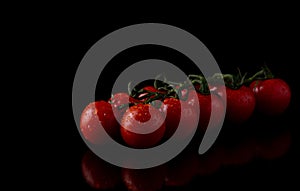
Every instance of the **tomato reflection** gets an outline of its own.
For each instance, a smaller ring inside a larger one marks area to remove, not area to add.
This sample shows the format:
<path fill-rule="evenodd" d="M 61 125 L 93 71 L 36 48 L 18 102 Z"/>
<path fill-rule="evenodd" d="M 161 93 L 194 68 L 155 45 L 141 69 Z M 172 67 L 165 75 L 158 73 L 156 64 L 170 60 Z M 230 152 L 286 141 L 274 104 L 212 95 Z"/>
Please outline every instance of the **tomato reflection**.
<path fill-rule="evenodd" d="M 247 135 L 238 139 L 240 140 L 218 142 L 206 153 L 202 155 L 199 155 L 196 148 L 187 149 L 174 159 L 163 165 L 148 169 L 140 169 L 140 170 L 120 168 L 110 164 L 104 161 L 89 151 L 83 157 L 81 166 L 83 176 L 87 183 L 93 188 L 102 190 L 118 188 L 118 186 L 123 186 L 124 190 L 135 191 L 141 190 L 148 191 L 162 190 L 177 187 L 180 189 L 189 184 L 194 180 L 201 180 L 201 177 L 211 175 L 216 173 L 224 167 L 237 166 L 246 165 L 257 159 L 273 160 L 284 156 L 288 151 L 292 142 L 291 132 L 287 130 L 276 134 L 256 135 L 257 134 Z"/>
<path fill-rule="evenodd" d="M 256 153 L 258 157 L 265 159 L 275 159 L 283 156 L 289 149 L 292 141 L 291 132 L 289 131 L 287 131 L 271 137 L 268 137 L 268 139 L 261 139 L 257 141 L 259 142 Z"/>
<path fill-rule="evenodd" d="M 83 157 L 81 167 L 83 176 L 87 183 L 93 188 L 102 190 L 115 188 L 121 181 L 120 176 L 121 172 L 119 168 L 108 163 L 104 161 L 90 151 L 87 151 Z"/>
<path fill-rule="evenodd" d="M 189 151 L 184 153 L 180 156 L 167 164 L 168 168 L 167 169 L 167 173 L 165 178 L 165 182 L 166 186 L 182 186 L 189 183 L 194 177 L 197 173 L 197 169 L 199 168 L 199 164 L 198 155 L 196 152 Z"/>
<path fill-rule="evenodd" d="M 122 178 L 123 182 L 129 191 L 138 191 L 142 190 L 143 191 L 154 191 L 161 190 L 164 184 L 165 172 L 166 172 L 165 167 L 165 165 L 160 165 L 162 166 L 155 167 L 148 169 L 122 169 Z"/>
<path fill-rule="evenodd" d="M 224 157 L 224 148 L 219 146 L 213 148 L 206 153 L 198 156 L 199 164 L 199 166 L 197 172 L 200 176 L 205 176 L 210 175 L 218 171 L 222 164 L 222 161 Z"/>
<path fill-rule="evenodd" d="M 253 158 L 254 160 L 255 153 L 255 149 L 257 144 L 255 140 L 249 138 L 241 142 L 234 145 L 228 146 L 223 150 L 225 150 L 223 158 L 223 165 L 243 165 L 252 161 Z"/>

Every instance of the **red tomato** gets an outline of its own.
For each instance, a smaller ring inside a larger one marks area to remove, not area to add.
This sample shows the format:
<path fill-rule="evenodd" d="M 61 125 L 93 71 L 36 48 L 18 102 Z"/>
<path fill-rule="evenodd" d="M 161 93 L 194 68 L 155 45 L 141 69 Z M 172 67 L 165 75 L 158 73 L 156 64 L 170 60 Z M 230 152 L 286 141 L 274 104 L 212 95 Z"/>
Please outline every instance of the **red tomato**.
<path fill-rule="evenodd" d="M 233 89 L 226 87 L 227 104 L 226 119 L 231 122 L 236 124 L 240 124 L 248 120 L 251 116 L 255 108 L 255 104 L 256 104 L 254 95 L 250 88 L 246 87 L 247 86 L 243 86 L 238 89 Z"/>
<path fill-rule="evenodd" d="M 121 183 L 121 173 L 120 168 L 119 168 L 108 163 L 102 160 L 89 150 L 84 156 L 81 163 L 81 168 L 83 176 L 86 181 L 92 188 L 101 190 L 108 189 L 112 189 L 114 188 Z"/>
<path fill-rule="evenodd" d="M 80 122 L 80 127 L 81 131 L 85 138 L 86 139 L 92 143 L 97 144 L 102 144 L 103 142 L 103 138 L 102 140 L 103 135 L 100 131 L 100 128 L 104 128 L 105 130 L 112 138 L 117 139 L 119 136 L 119 125 L 114 116 L 111 105 L 107 102 L 103 101 L 97 101 L 89 104 L 83 111 L 81 115 Z"/>
<path fill-rule="evenodd" d="M 127 110 L 123 116 L 121 123 L 121 133 L 122 137 L 127 144 L 132 147 L 137 148 L 148 148 L 153 146 L 157 144 L 161 140 L 164 135 L 165 131 L 165 127 L 164 116 L 160 111 L 149 104 L 138 104 L 131 107 Z M 142 133 L 136 133 L 140 131 Z"/>
<path fill-rule="evenodd" d="M 187 95 L 189 91 L 189 89 L 182 89 L 181 92 L 181 98 L 183 99 L 187 98 L 185 97 L 189 95 Z"/>
<path fill-rule="evenodd" d="M 166 98 L 163 102 L 161 109 L 166 115 L 165 124 L 166 122 L 166 129 L 165 136 L 163 136 L 167 139 L 171 137 L 176 130 L 179 124 L 181 113 L 181 109 L 180 102 L 178 99 L 172 98 Z"/>
<path fill-rule="evenodd" d="M 289 87 L 287 83 L 284 81 L 280 79 L 269 79 L 265 80 L 259 80 L 255 81 L 250 84 L 250 87 L 253 91 L 254 92 L 257 104 L 256 108 L 261 112 L 267 115 L 277 115 L 283 113 L 289 105 L 291 97 L 291 92 Z"/>
<path fill-rule="evenodd" d="M 225 100 L 226 87 L 223 85 L 209 85 L 209 88 L 212 93 L 213 94 L 218 95 L 220 99 Z"/>
<path fill-rule="evenodd" d="M 205 131 L 207 127 L 211 116 L 212 106 L 216 113 L 214 119 L 212 119 L 211 123 L 212 127 L 219 125 L 224 117 L 225 109 L 224 105 L 220 97 L 214 94 L 206 95 L 199 93 L 195 93 L 195 91 L 190 91 L 190 93 L 187 101 L 191 106 L 196 107 L 196 100 L 194 99 L 198 99 L 200 114 L 199 124 L 199 128 Z"/>
<path fill-rule="evenodd" d="M 191 135 L 193 128 L 196 128 L 198 123 L 198 114 L 195 109 L 191 106 L 186 103 L 188 102 L 177 100 L 179 99 L 171 98 L 166 98 L 163 103 L 161 109 L 165 114 L 166 116 L 166 128 L 165 139 L 167 139 L 171 137 L 177 129 L 179 125 L 179 122 L 185 126 L 185 129 L 184 134 L 181 134 L 180 137 L 176 137 L 181 140 L 186 138 L 187 136 Z"/>
<path fill-rule="evenodd" d="M 160 190 L 163 186 L 165 174 L 166 174 L 166 170 L 164 165 L 147 169 L 122 169 L 122 178 L 125 185 L 129 191 L 156 191 Z"/>
<path fill-rule="evenodd" d="M 152 92 L 161 92 L 154 87 L 154 86 L 146 86 L 142 89 Z"/>
<path fill-rule="evenodd" d="M 178 138 L 182 140 L 182 139 L 186 139 L 186 137 L 188 137 L 192 134 L 193 130 L 197 128 L 199 120 L 199 116 L 197 110 L 188 104 L 187 102 L 183 101 L 182 102 L 181 107 L 182 105 L 182 110 L 181 112 L 182 114 L 180 122 L 185 127 L 186 127 L 184 132 L 181 134 L 180 134 Z"/>
<path fill-rule="evenodd" d="M 143 89 L 147 91 L 155 93 L 157 92 L 163 94 L 166 92 L 158 90 L 154 87 L 152 86 L 145 86 Z M 142 93 L 138 96 L 138 100 L 142 102 L 146 101 L 148 99 L 146 98 L 141 98 L 149 94 L 148 92 L 144 92 L 146 93 Z M 152 95 L 152 96 L 149 97 L 152 98 L 156 95 Z"/>
<path fill-rule="evenodd" d="M 182 100 L 188 99 L 187 98 L 188 95 L 187 95 L 190 91 L 191 89 L 192 91 L 194 87 L 190 86 L 191 87 L 186 87 L 181 89 L 180 94 L 181 92 L 181 96 L 180 96 Z M 179 91 L 180 86 L 175 86 L 176 90 Z"/>
<path fill-rule="evenodd" d="M 119 123 L 121 122 L 122 117 L 126 110 L 129 106 L 127 104 L 131 103 L 135 103 L 140 102 L 131 97 L 126 93 L 120 92 L 122 93 L 117 93 L 112 96 L 109 100 L 109 103 L 111 103 L 113 110 L 114 113 Z M 123 108 L 120 108 L 121 107 Z"/>

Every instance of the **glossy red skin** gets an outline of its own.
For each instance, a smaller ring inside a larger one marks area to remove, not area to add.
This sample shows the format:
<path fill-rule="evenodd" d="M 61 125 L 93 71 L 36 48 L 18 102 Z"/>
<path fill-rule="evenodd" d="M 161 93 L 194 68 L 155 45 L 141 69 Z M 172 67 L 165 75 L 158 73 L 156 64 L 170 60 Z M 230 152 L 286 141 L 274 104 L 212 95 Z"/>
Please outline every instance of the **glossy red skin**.
<path fill-rule="evenodd" d="M 162 189 L 166 172 L 166 169 L 164 165 L 147 169 L 125 169 L 127 168 L 122 169 L 122 178 L 123 182 L 129 191 L 157 191 Z"/>
<path fill-rule="evenodd" d="M 187 95 L 189 91 L 189 89 L 182 89 L 181 92 L 181 98 L 183 99 L 187 98 L 185 97 L 189 95 Z"/>
<path fill-rule="evenodd" d="M 88 151 L 84 156 L 82 160 L 81 165 L 82 174 L 87 183 L 93 188 L 96 189 L 103 190 L 108 189 L 112 189 L 114 188 L 121 183 L 121 173 L 120 168 L 119 168 L 108 163 L 104 161 L 90 151 Z"/>
<path fill-rule="evenodd" d="M 181 113 L 181 107 L 180 102 L 178 99 L 172 98 L 166 98 L 163 102 L 161 109 L 161 111 L 165 113 L 166 115 L 165 121 L 166 125 L 165 139 L 167 139 L 171 137 L 176 130 L 179 124 Z"/>
<path fill-rule="evenodd" d="M 121 135 L 124 141 L 130 146 L 134 148 L 149 148 L 159 143 L 164 135 L 165 131 L 165 127 L 164 116 L 160 111 L 149 104 L 138 104 L 131 107 L 127 110 L 123 116 L 121 123 Z M 140 134 L 133 132 L 134 129 L 138 129 L 140 128 L 157 129 L 151 133 L 145 134 Z M 152 116 L 149 114 L 151 109 Z M 161 126 L 157 128 L 158 123 Z"/>
<path fill-rule="evenodd" d="M 187 95 L 192 89 L 193 91 L 193 87 L 192 86 L 182 89 L 181 90 L 181 100 L 186 100 L 188 95 Z M 177 91 L 179 90 L 180 86 L 177 86 L 175 87 Z M 197 87 L 199 86 L 197 85 L 196 85 Z M 194 88 L 196 88 L 195 86 Z"/>
<path fill-rule="evenodd" d="M 89 104 L 83 111 L 81 115 L 80 122 L 80 129 L 85 139 L 92 143 L 97 144 L 103 144 L 103 133 L 100 132 L 100 128 L 104 128 L 105 130 L 112 138 L 117 139 L 120 135 L 119 129 L 119 125 L 117 121 L 114 116 L 111 105 L 107 102 L 103 101 L 97 101 Z"/>
<path fill-rule="evenodd" d="M 226 97 L 225 98 L 226 88 L 224 85 L 209 85 L 209 88 L 212 93 L 219 96 L 220 99 L 224 101 Z"/>
<path fill-rule="evenodd" d="M 139 101 L 131 97 L 126 93 L 122 92 L 114 94 L 111 98 L 110 98 L 108 102 L 112 105 L 113 111 L 118 122 L 120 123 L 123 115 L 124 114 L 126 110 L 129 106 L 126 106 L 121 109 L 119 107 L 124 105 L 125 104 L 134 103 L 138 103 Z"/>
<path fill-rule="evenodd" d="M 163 138 L 167 139 L 171 137 L 177 129 L 179 125 L 179 121 L 185 127 L 185 131 L 177 137 L 180 140 L 182 140 L 189 136 L 190 136 L 194 129 L 195 128 L 197 128 L 198 120 L 198 112 L 191 106 L 184 101 L 181 101 L 175 98 L 166 98 L 163 103 L 160 110 L 164 113 L 165 113 L 166 117 L 165 121 L 166 123 L 166 130 L 165 137 Z"/>
<path fill-rule="evenodd" d="M 200 115 L 199 122 L 199 128 L 202 130 L 206 130 L 210 119 L 212 108 L 213 107 L 216 114 L 214 119 L 211 123 L 211 127 L 216 127 L 216 126 L 221 124 L 225 111 L 225 107 L 223 102 L 220 97 L 214 94 L 205 95 L 200 93 L 196 93 L 192 90 L 190 93 L 187 101 L 191 106 L 196 107 L 196 103 L 195 99 L 198 99 Z"/>
<path fill-rule="evenodd" d="M 158 92 L 163 94 L 166 92 L 158 90 L 154 87 L 152 86 L 146 86 L 142 88 L 145 90 L 151 92 Z M 145 102 L 147 98 L 139 99 L 140 98 L 148 94 L 146 91 L 145 93 L 143 93 L 138 96 L 138 100 L 141 102 Z M 149 96 L 152 98 L 155 96 L 153 95 L 154 96 Z"/>
<path fill-rule="evenodd" d="M 181 96 L 180 100 L 185 101 L 187 101 L 188 98 L 191 97 L 190 93 L 197 92 L 194 90 L 198 90 L 200 87 L 200 85 L 198 84 L 195 85 L 186 87 L 182 89 L 181 90 Z M 180 86 L 175 86 L 177 92 L 179 90 Z"/>
<path fill-rule="evenodd" d="M 152 92 L 160 92 L 153 86 L 146 86 L 142 89 Z"/>
<path fill-rule="evenodd" d="M 251 116 L 255 108 L 256 103 L 254 94 L 250 88 L 245 86 L 243 86 L 238 89 L 233 89 L 226 87 L 227 104 L 226 119 L 227 120 L 231 122 L 236 124 L 240 124 L 246 122 Z"/>
<path fill-rule="evenodd" d="M 291 91 L 287 83 L 281 79 L 268 79 L 266 80 L 259 80 L 255 81 L 250 84 L 250 88 L 253 90 L 256 100 L 257 105 L 256 106 L 257 110 L 264 114 L 272 116 L 281 114 L 286 110 L 289 105 L 291 97 Z"/>

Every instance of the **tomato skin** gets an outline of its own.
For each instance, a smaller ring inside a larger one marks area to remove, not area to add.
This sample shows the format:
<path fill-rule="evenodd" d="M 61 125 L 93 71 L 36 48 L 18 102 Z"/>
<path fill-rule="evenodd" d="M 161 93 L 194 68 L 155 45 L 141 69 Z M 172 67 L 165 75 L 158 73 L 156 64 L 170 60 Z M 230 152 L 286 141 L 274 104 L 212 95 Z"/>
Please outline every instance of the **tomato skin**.
<path fill-rule="evenodd" d="M 291 97 L 291 91 L 289 86 L 286 82 L 281 79 L 269 79 L 265 80 L 259 80 L 255 81 L 250 84 L 250 87 L 254 93 L 256 99 L 257 105 L 256 107 L 258 111 L 264 114 L 271 116 L 282 114 L 287 108 L 289 105 Z"/>
<path fill-rule="evenodd" d="M 80 129 L 85 139 L 95 144 L 102 144 L 103 142 L 103 138 L 102 140 L 103 135 L 100 131 L 100 128 L 104 128 L 105 130 L 112 138 L 117 139 L 119 136 L 119 125 L 114 116 L 111 105 L 107 102 L 100 100 L 102 101 L 91 102 L 93 103 L 88 104 L 81 114 L 80 123 Z"/>
<path fill-rule="evenodd" d="M 192 133 L 193 129 L 197 127 L 198 121 L 198 113 L 195 108 L 194 108 L 186 102 L 185 101 L 181 101 L 175 98 L 166 98 L 163 103 L 160 109 L 166 116 L 165 123 L 166 121 L 166 131 L 164 139 L 169 139 L 174 133 L 177 129 L 179 125 L 179 121 L 185 128 L 185 130 L 183 134 L 179 135 L 181 137 L 175 137 L 180 140 L 184 139 L 190 135 Z"/>
<path fill-rule="evenodd" d="M 199 120 L 198 110 L 190 106 L 187 102 L 183 101 L 182 102 L 182 112 L 181 121 L 180 121 L 185 128 L 186 126 L 186 128 L 183 134 L 180 134 L 179 140 L 186 139 L 186 137 L 188 137 L 192 134 L 193 130 L 197 128 Z"/>
<path fill-rule="evenodd" d="M 149 104 L 138 104 L 131 107 L 127 110 L 123 116 L 121 123 L 121 135 L 124 141 L 130 146 L 134 148 L 148 148 L 153 146 L 160 142 L 160 141 L 164 135 L 165 131 L 165 127 L 164 116 L 160 111 Z M 133 131 L 138 129 L 142 130 L 145 129 L 152 129 L 155 131 L 148 133 L 140 134 Z"/>
<path fill-rule="evenodd" d="M 219 96 L 220 99 L 224 101 L 226 98 L 225 96 L 226 92 L 226 86 L 224 85 L 209 85 L 209 88 L 213 95 L 214 94 L 218 96 Z"/>
<path fill-rule="evenodd" d="M 212 108 L 213 107 L 215 112 L 217 112 L 215 116 L 214 121 L 211 122 L 211 127 L 214 127 L 221 124 L 225 111 L 225 107 L 220 97 L 214 94 L 206 95 L 200 93 L 196 93 L 192 91 L 190 93 L 187 101 L 191 106 L 196 107 L 197 105 L 195 99 L 198 99 L 200 115 L 199 122 L 199 128 L 202 130 L 206 130 L 207 127 L 210 119 Z"/>
<path fill-rule="evenodd" d="M 189 104 L 194 107 L 198 107 L 197 106 L 195 99 L 198 99 L 199 106 L 199 123 L 198 127 L 203 130 L 204 129 L 207 127 L 208 122 L 210 118 L 211 110 L 211 95 L 204 95 L 200 93 L 195 93 L 194 96 L 191 92 L 188 99 L 188 104 Z"/>
<path fill-rule="evenodd" d="M 198 87 L 199 89 L 199 85 L 195 85 L 196 87 L 191 86 L 183 88 L 180 90 L 181 95 L 177 95 L 182 99 L 180 100 L 186 100 L 188 96 L 188 93 L 190 93 L 190 91 L 196 89 Z M 178 85 L 176 86 L 175 87 L 176 91 L 178 91 L 179 93 L 180 86 Z"/>
<path fill-rule="evenodd" d="M 167 92 L 161 90 L 157 90 L 154 86 L 146 86 L 141 89 L 143 89 L 150 92 L 157 93 L 155 92 L 159 93 L 164 94 Z M 141 102 L 144 102 L 148 99 L 146 98 L 142 98 L 142 97 L 147 95 L 150 93 L 146 92 L 145 93 L 141 93 L 138 97 L 137 99 Z M 156 95 L 152 95 L 152 96 L 149 97 L 152 98 Z"/>
<path fill-rule="evenodd" d="M 252 91 L 249 87 L 243 86 L 238 89 L 233 89 L 226 87 L 227 105 L 227 107 L 225 119 L 233 123 L 238 124 L 244 123 L 246 121 L 250 118 L 255 108 L 256 102 L 255 97 Z"/>
<path fill-rule="evenodd" d="M 125 104 L 134 103 L 138 103 L 139 101 L 133 98 L 126 93 L 122 92 L 114 94 L 111 98 L 110 98 L 108 102 L 112 105 L 113 111 L 118 122 L 120 123 L 123 115 L 124 114 L 126 110 L 129 106 L 124 106 Z M 123 106 L 121 109 L 120 106 Z"/>
<path fill-rule="evenodd" d="M 151 92 L 161 92 L 158 90 L 153 86 L 146 86 L 144 87 L 143 88 L 143 89 Z"/>
<path fill-rule="evenodd" d="M 163 103 L 160 110 L 166 115 L 165 121 L 166 125 L 165 139 L 167 139 L 171 137 L 176 130 L 179 124 L 181 113 L 181 107 L 180 102 L 178 99 L 172 98 L 166 98 L 163 102 Z"/>

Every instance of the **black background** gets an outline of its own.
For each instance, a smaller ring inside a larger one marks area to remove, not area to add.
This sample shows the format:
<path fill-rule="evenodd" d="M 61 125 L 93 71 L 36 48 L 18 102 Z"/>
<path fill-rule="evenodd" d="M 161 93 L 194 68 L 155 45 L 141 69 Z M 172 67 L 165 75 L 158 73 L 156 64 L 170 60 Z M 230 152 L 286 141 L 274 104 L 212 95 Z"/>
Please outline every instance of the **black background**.
<path fill-rule="evenodd" d="M 299 61 L 297 57 L 299 40 L 296 27 L 297 23 L 295 15 L 290 12 L 286 14 L 276 13 L 272 14 L 265 12 L 255 18 L 253 14 L 226 16 L 221 14 L 215 18 L 210 14 L 203 17 L 196 14 L 190 17 L 173 17 L 167 14 L 161 16 L 138 16 L 124 19 L 121 15 L 114 19 L 107 19 L 102 14 L 92 18 L 78 14 L 61 14 L 57 15 L 52 13 L 43 18 L 40 22 L 31 22 L 31 18 L 36 21 L 36 14 L 24 20 L 34 25 L 33 30 L 27 35 L 26 29 L 22 37 L 29 37 L 21 47 L 34 46 L 33 54 L 40 54 L 34 60 L 41 63 L 38 67 L 41 72 L 37 72 L 37 77 L 29 82 L 36 84 L 36 79 L 45 79 L 42 86 L 38 85 L 38 94 L 33 95 L 43 107 L 42 111 L 41 124 L 35 132 L 38 135 L 43 135 L 41 139 L 33 140 L 41 142 L 43 146 L 33 146 L 31 150 L 34 157 L 26 167 L 26 172 L 31 172 L 33 167 L 37 167 L 37 172 L 23 177 L 34 185 L 40 182 L 45 187 L 49 187 L 87 190 L 91 189 L 83 178 L 81 170 L 81 160 L 87 149 L 77 130 L 72 112 L 72 86 L 77 67 L 85 54 L 93 44 L 106 35 L 115 30 L 129 25 L 148 22 L 155 22 L 169 24 L 184 29 L 199 38 L 207 47 L 215 58 L 223 73 L 232 73 L 238 67 L 243 71 L 252 73 L 256 71 L 265 63 L 271 68 L 275 75 L 287 81 L 291 88 L 292 98 L 290 106 L 286 112 L 281 117 L 265 118 L 256 115 L 246 124 L 241 126 L 238 132 L 228 130 L 229 134 L 222 130 L 221 136 L 231 140 L 237 138 L 241 128 L 254 128 L 250 132 L 263 130 L 264 134 L 283 131 L 288 128 L 292 133 L 292 144 L 286 155 L 274 160 L 254 160 L 246 165 L 222 168 L 212 175 L 196 177 L 190 184 L 180 188 L 163 188 L 169 190 L 198 190 L 205 186 L 216 188 L 219 182 L 224 189 L 251 187 L 256 189 L 262 186 L 269 188 L 276 188 L 280 185 L 287 189 L 297 185 L 295 177 L 299 171 L 298 157 L 299 145 L 299 133 L 297 115 L 299 115 L 299 92 L 297 72 L 296 68 Z M 139 58 L 134 57 L 135 53 L 124 57 L 128 64 L 150 57 L 154 53 L 154 57 L 183 63 L 182 68 L 189 70 L 184 58 L 166 51 L 158 51 L 152 47 L 151 52 L 146 47 L 135 51 Z M 110 87 L 104 86 L 97 89 L 97 98 L 106 98 Z M 31 39 L 37 39 L 33 45 Z M 239 183 L 243 183 L 243 187 L 238 187 Z M 109 78 L 109 76 L 101 76 L 101 78 Z M 229 124 L 225 128 L 230 129 Z M 126 189 L 121 185 L 120 189 Z"/>

